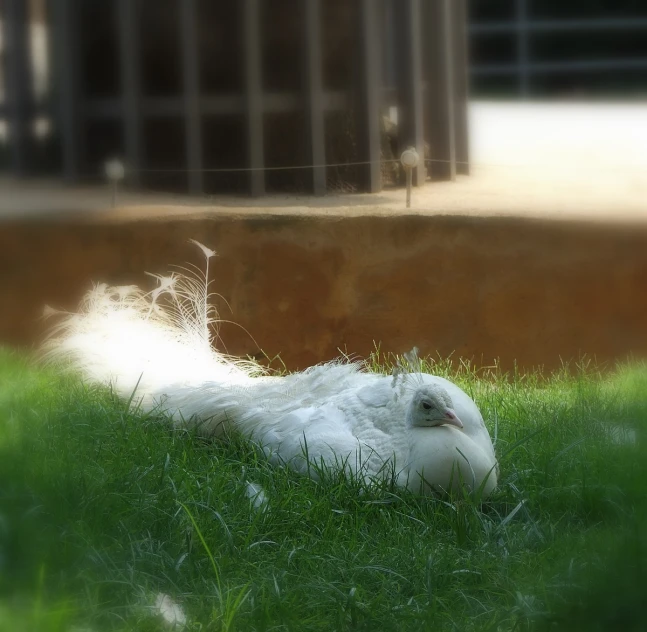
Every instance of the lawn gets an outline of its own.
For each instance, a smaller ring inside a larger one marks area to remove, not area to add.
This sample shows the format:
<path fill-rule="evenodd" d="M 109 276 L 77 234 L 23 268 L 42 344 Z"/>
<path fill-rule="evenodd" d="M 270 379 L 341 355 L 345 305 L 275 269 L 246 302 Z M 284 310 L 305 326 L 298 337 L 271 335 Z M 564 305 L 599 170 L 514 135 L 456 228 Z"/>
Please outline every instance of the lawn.
<path fill-rule="evenodd" d="M 5 351 L 0 354 L 0 631 L 168 630 L 153 608 L 159 594 L 169 595 L 185 611 L 188 630 L 647 630 L 647 615 L 641 615 L 647 582 L 647 461 L 644 448 L 647 425 L 647 370 L 636 364 L 600 371 L 584 364 L 548 376 L 504 374 L 496 370 L 477 373 L 464 364 L 451 370 L 448 363 L 427 363 L 426 370 L 452 378 L 475 398 L 494 437 L 501 464 L 500 487 L 483 505 L 466 498 L 420 498 L 385 484 L 375 489 L 332 474 L 319 483 L 265 463 L 251 446 L 240 440 L 211 442 L 171 428 L 165 420 L 139 413 L 134 404 L 117 400 L 110 392 L 36 367 L 27 358 Z M 264 487 L 267 504 L 250 502 L 247 482 Z"/>

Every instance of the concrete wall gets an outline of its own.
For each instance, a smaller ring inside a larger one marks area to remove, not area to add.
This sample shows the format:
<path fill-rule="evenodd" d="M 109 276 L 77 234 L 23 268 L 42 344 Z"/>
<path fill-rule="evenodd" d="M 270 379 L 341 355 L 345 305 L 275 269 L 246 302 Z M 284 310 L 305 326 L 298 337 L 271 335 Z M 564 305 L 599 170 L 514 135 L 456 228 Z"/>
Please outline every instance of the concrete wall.
<path fill-rule="evenodd" d="M 209 218 L 124 221 L 43 220 L 0 223 L 0 342 L 31 345 L 43 330 L 38 318 L 44 304 L 72 309 L 92 281 L 152 284 L 143 271 L 166 272 L 169 265 L 201 260 L 187 240 L 195 237 L 220 253 L 212 267 L 216 290 L 230 302 L 233 315 L 221 304 L 221 317 L 239 322 L 270 357 L 280 353 L 289 368 L 301 368 L 336 356 L 338 347 L 365 357 L 379 341 L 385 351 L 404 352 L 416 344 L 424 353 L 470 357 L 482 365 L 498 357 L 508 369 L 516 359 L 522 367 L 545 365 L 552 368 L 584 351 L 604 360 L 624 357 L 629 351 L 647 356 L 647 230 L 554 223 L 509 218 L 491 219 L 430 216 L 327 218 L 309 216 L 247 217 L 220 214 Z M 225 324 L 220 331 L 230 353 L 255 354 L 259 348 L 242 328 Z"/>

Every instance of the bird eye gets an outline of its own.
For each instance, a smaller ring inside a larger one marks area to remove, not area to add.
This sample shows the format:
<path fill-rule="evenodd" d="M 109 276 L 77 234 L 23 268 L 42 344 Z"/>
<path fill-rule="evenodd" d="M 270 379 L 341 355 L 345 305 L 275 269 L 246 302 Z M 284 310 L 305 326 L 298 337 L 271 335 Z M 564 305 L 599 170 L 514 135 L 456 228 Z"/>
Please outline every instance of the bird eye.
<path fill-rule="evenodd" d="M 422 405 L 422 406 L 425 410 L 429 410 L 433 407 L 432 406 L 431 404 L 427 402 L 423 402 Z"/>

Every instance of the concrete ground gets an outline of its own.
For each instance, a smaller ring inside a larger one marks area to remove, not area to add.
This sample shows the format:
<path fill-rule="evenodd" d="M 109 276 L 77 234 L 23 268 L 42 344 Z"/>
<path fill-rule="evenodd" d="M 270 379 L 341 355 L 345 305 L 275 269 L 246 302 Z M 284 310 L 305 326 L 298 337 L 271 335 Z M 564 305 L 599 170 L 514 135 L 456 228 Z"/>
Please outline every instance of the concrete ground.
<path fill-rule="evenodd" d="M 194 197 L 149 193 L 121 193 L 117 209 L 112 210 L 109 188 L 100 186 L 69 187 L 53 180 L 19 181 L 6 177 L 0 178 L 0 218 L 68 212 L 101 213 L 102 219 L 122 221 L 155 216 L 202 216 L 237 209 L 245 215 L 287 215 L 301 214 L 335 216 L 419 214 L 534 217 L 549 219 L 580 219 L 647 223 L 647 104 L 522 103 L 474 102 L 470 106 L 472 175 L 459 177 L 456 182 L 431 183 L 414 190 L 411 210 L 406 210 L 404 190 L 391 190 L 376 194 L 331 195 L 324 197 L 273 195 L 260 200 L 225 196 Z"/>

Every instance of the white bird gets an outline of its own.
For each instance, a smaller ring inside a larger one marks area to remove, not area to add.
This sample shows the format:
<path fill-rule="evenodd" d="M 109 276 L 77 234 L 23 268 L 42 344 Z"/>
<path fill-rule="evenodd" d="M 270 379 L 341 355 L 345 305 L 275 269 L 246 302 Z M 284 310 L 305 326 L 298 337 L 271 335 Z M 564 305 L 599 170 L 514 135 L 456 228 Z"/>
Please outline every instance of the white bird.
<path fill-rule="evenodd" d="M 320 466 L 343 469 L 368 480 L 395 475 L 397 485 L 421 492 L 455 489 L 463 485 L 485 497 L 496 487 L 498 468 L 492 442 L 476 404 L 462 389 L 445 379 L 420 372 L 415 353 L 390 377 L 364 371 L 358 362 L 336 361 L 284 376 L 269 376 L 259 364 L 226 356 L 213 348 L 214 328 L 217 337 L 217 315 L 210 303 L 209 260 L 215 253 L 197 242 L 207 259 L 205 274 L 194 275 L 177 272 L 168 277 L 158 276 L 158 288 L 147 294 L 135 286 L 121 287 L 95 286 L 86 296 L 77 313 L 66 314 L 52 331 L 45 349 L 50 359 L 67 360 L 89 381 L 112 385 L 120 396 L 128 398 L 135 394 L 143 409 L 164 412 L 177 424 L 190 424 L 205 434 L 217 436 L 233 431 L 245 435 L 261 447 L 269 459 L 316 478 Z"/>

